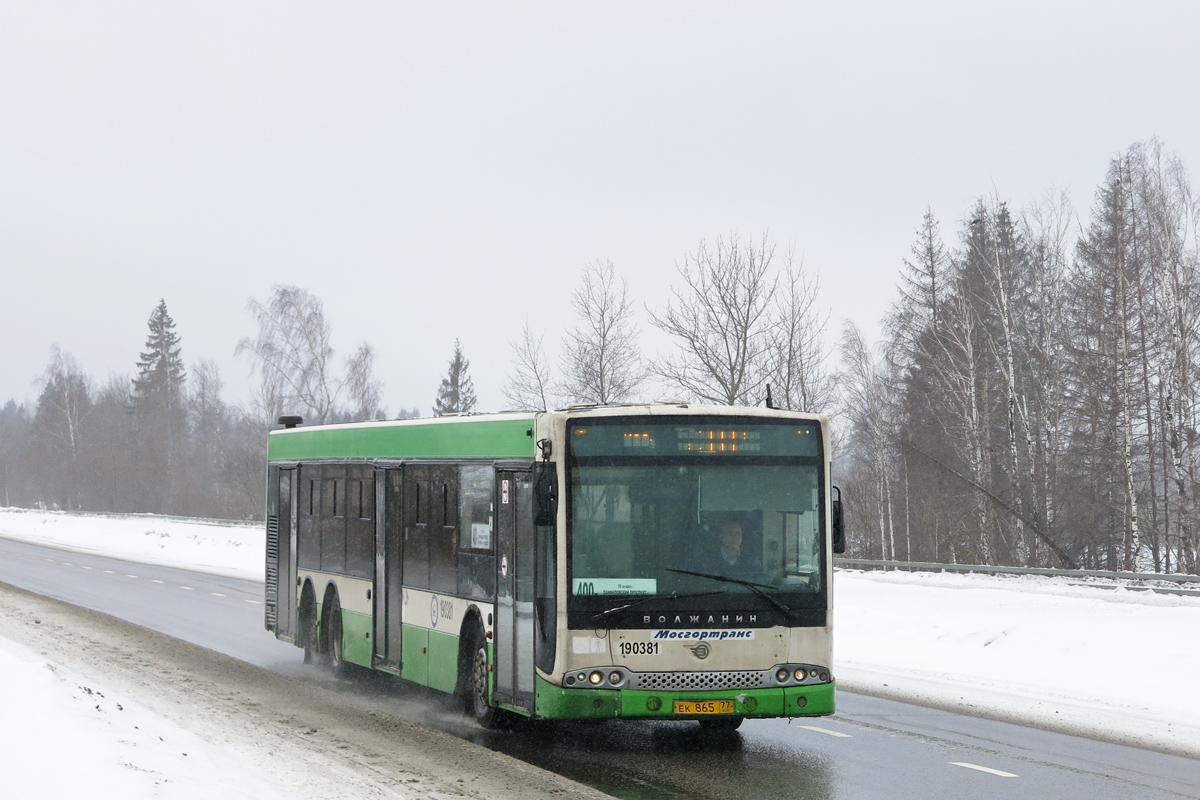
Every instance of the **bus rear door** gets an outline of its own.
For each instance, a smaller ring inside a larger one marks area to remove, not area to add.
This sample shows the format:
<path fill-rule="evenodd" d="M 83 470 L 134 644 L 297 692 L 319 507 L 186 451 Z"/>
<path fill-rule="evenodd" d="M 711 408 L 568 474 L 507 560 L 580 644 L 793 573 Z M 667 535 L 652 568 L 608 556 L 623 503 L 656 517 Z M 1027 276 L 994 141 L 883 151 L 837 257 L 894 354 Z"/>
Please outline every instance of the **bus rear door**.
<path fill-rule="evenodd" d="M 402 598 L 401 573 L 403 537 L 402 496 L 402 473 L 400 468 L 375 469 L 375 576 L 373 596 L 374 628 L 373 635 L 374 641 L 373 666 L 398 673 L 401 665 L 401 620 Z"/>

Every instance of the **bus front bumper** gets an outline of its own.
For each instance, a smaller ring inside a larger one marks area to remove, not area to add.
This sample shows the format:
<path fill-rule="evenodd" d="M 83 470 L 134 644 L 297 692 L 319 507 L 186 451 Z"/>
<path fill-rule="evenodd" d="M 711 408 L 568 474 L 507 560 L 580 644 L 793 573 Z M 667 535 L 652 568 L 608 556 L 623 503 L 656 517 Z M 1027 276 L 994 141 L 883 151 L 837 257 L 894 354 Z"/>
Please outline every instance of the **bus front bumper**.
<path fill-rule="evenodd" d="M 599 719 L 632 718 L 668 720 L 715 718 L 722 716 L 757 718 L 830 715 L 835 711 L 835 683 L 782 688 L 758 689 L 732 689 L 712 691 L 659 691 L 579 688 L 565 688 L 554 685 L 538 677 L 535 716 L 548 719 Z M 714 715 L 676 714 L 674 708 L 677 701 L 694 701 L 733 700 L 734 713 L 730 715 Z"/>

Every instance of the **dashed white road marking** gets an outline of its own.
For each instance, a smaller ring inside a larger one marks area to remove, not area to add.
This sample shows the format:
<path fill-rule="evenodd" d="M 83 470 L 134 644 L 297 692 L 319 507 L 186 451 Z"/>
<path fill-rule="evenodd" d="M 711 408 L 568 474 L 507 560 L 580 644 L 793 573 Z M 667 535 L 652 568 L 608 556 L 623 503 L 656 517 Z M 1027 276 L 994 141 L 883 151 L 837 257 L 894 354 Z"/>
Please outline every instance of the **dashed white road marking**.
<path fill-rule="evenodd" d="M 125 577 L 135 579 L 139 578 L 138 577 L 137 575 L 127 574 L 126 573 Z"/>
<path fill-rule="evenodd" d="M 208 593 L 212 596 L 219 597 L 225 597 L 226 595 L 219 593 L 213 592 Z"/>
<path fill-rule="evenodd" d="M 799 727 L 801 728 L 839 738 L 853 738 L 850 734 L 840 732 L 814 726 L 802 725 Z"/>
<path fill-rule="evenodd" d="M 103 570 L 104 573 L 109 574 L 113 574 L 115 573 L 111 570 Z"/>
<path fill-rule="evenodd" d="M 244 599 L 244 603 L 245 602 L 253 604 L 261 604 L 260 601 L 255 600 L 251 599 Z"/>
<path fill-rule="evenodd" d="M 194 588 L 192 587 L 186 586 L 182 586 L 182 585 L 178 588 L 185 590 L 194 590 Z"/>
<path fill-rule="evenodd" d="M 91 566 L 83 565 L 79 565 L 84 569 L 91 570 L 92 568 Z"/>
<path fill-rule="evenodd" d="M 60 562 L 64 565 L 68 566 L 72 566 L 73 564 L 70 562 Z"/>
<path fill-rule="evenodd" d="M 948 762 L 952 765 L 958 766 L 1002 777 L 1011 778 L 1020 777 L 1015 774 L 995 769 L 966 762 Z"/>
<path fill-rule="evenodd" d="M 153 580 L 151 581 L 158 584 L 162 584 L 165 582 L 162 580 L 154 579 L 150 579 Z"/>
<path fill-rule="evenodd" d="M 45 558 L 46 561 L 51 563 L 55 563 L 55 560 L 50 558 Z"/>

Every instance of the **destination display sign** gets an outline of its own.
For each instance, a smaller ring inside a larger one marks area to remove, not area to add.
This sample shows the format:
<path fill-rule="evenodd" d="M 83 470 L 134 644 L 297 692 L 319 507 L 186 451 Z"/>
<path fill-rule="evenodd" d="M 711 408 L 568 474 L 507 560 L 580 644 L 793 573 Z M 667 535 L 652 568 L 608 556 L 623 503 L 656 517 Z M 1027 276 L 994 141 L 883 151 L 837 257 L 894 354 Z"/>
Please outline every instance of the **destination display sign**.
<path fill-rule="evenodd" d="M 618 424 L 607 424 L 602 420 L 590 420 L 571 425 L 570 432 L 571 449 L 576 457 L 611 456 L 652 456 L 656 455 L 708 457 L 765 456 L 817 457 L 820 453 L 820 437 L 818 425 L 789 421 L 785 424 L 734 422 L 728 419 L 693 418 L 685 424 L 671 424 L 656 420 L 639 421 L 623 420 Z"/>

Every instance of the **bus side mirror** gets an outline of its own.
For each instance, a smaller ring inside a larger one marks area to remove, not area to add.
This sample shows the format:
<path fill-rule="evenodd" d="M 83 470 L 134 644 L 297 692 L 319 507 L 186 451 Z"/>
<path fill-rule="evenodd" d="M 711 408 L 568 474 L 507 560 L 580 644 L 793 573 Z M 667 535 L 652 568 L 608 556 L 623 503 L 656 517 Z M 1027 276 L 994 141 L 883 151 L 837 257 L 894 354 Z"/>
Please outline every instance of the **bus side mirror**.
<path fill-rule="evenodd" d="M 538 526 L 553 526 L 556 522 L 558 506 L 558 481 L 555 466 L 552 462 L 544 461 L 535 465 L 534 492 L 534 513 L 533 525 Z"/>
<path fill-rule="evenodd" d="M 832 522 L 832 549 L 835 554 L 841 554 L 845 553 L 846 548 L 843 507 L 840 488 L 836 487 L 832 487 L 837 493 L 837 497 L 832 502 L 831 510 Z"/>

